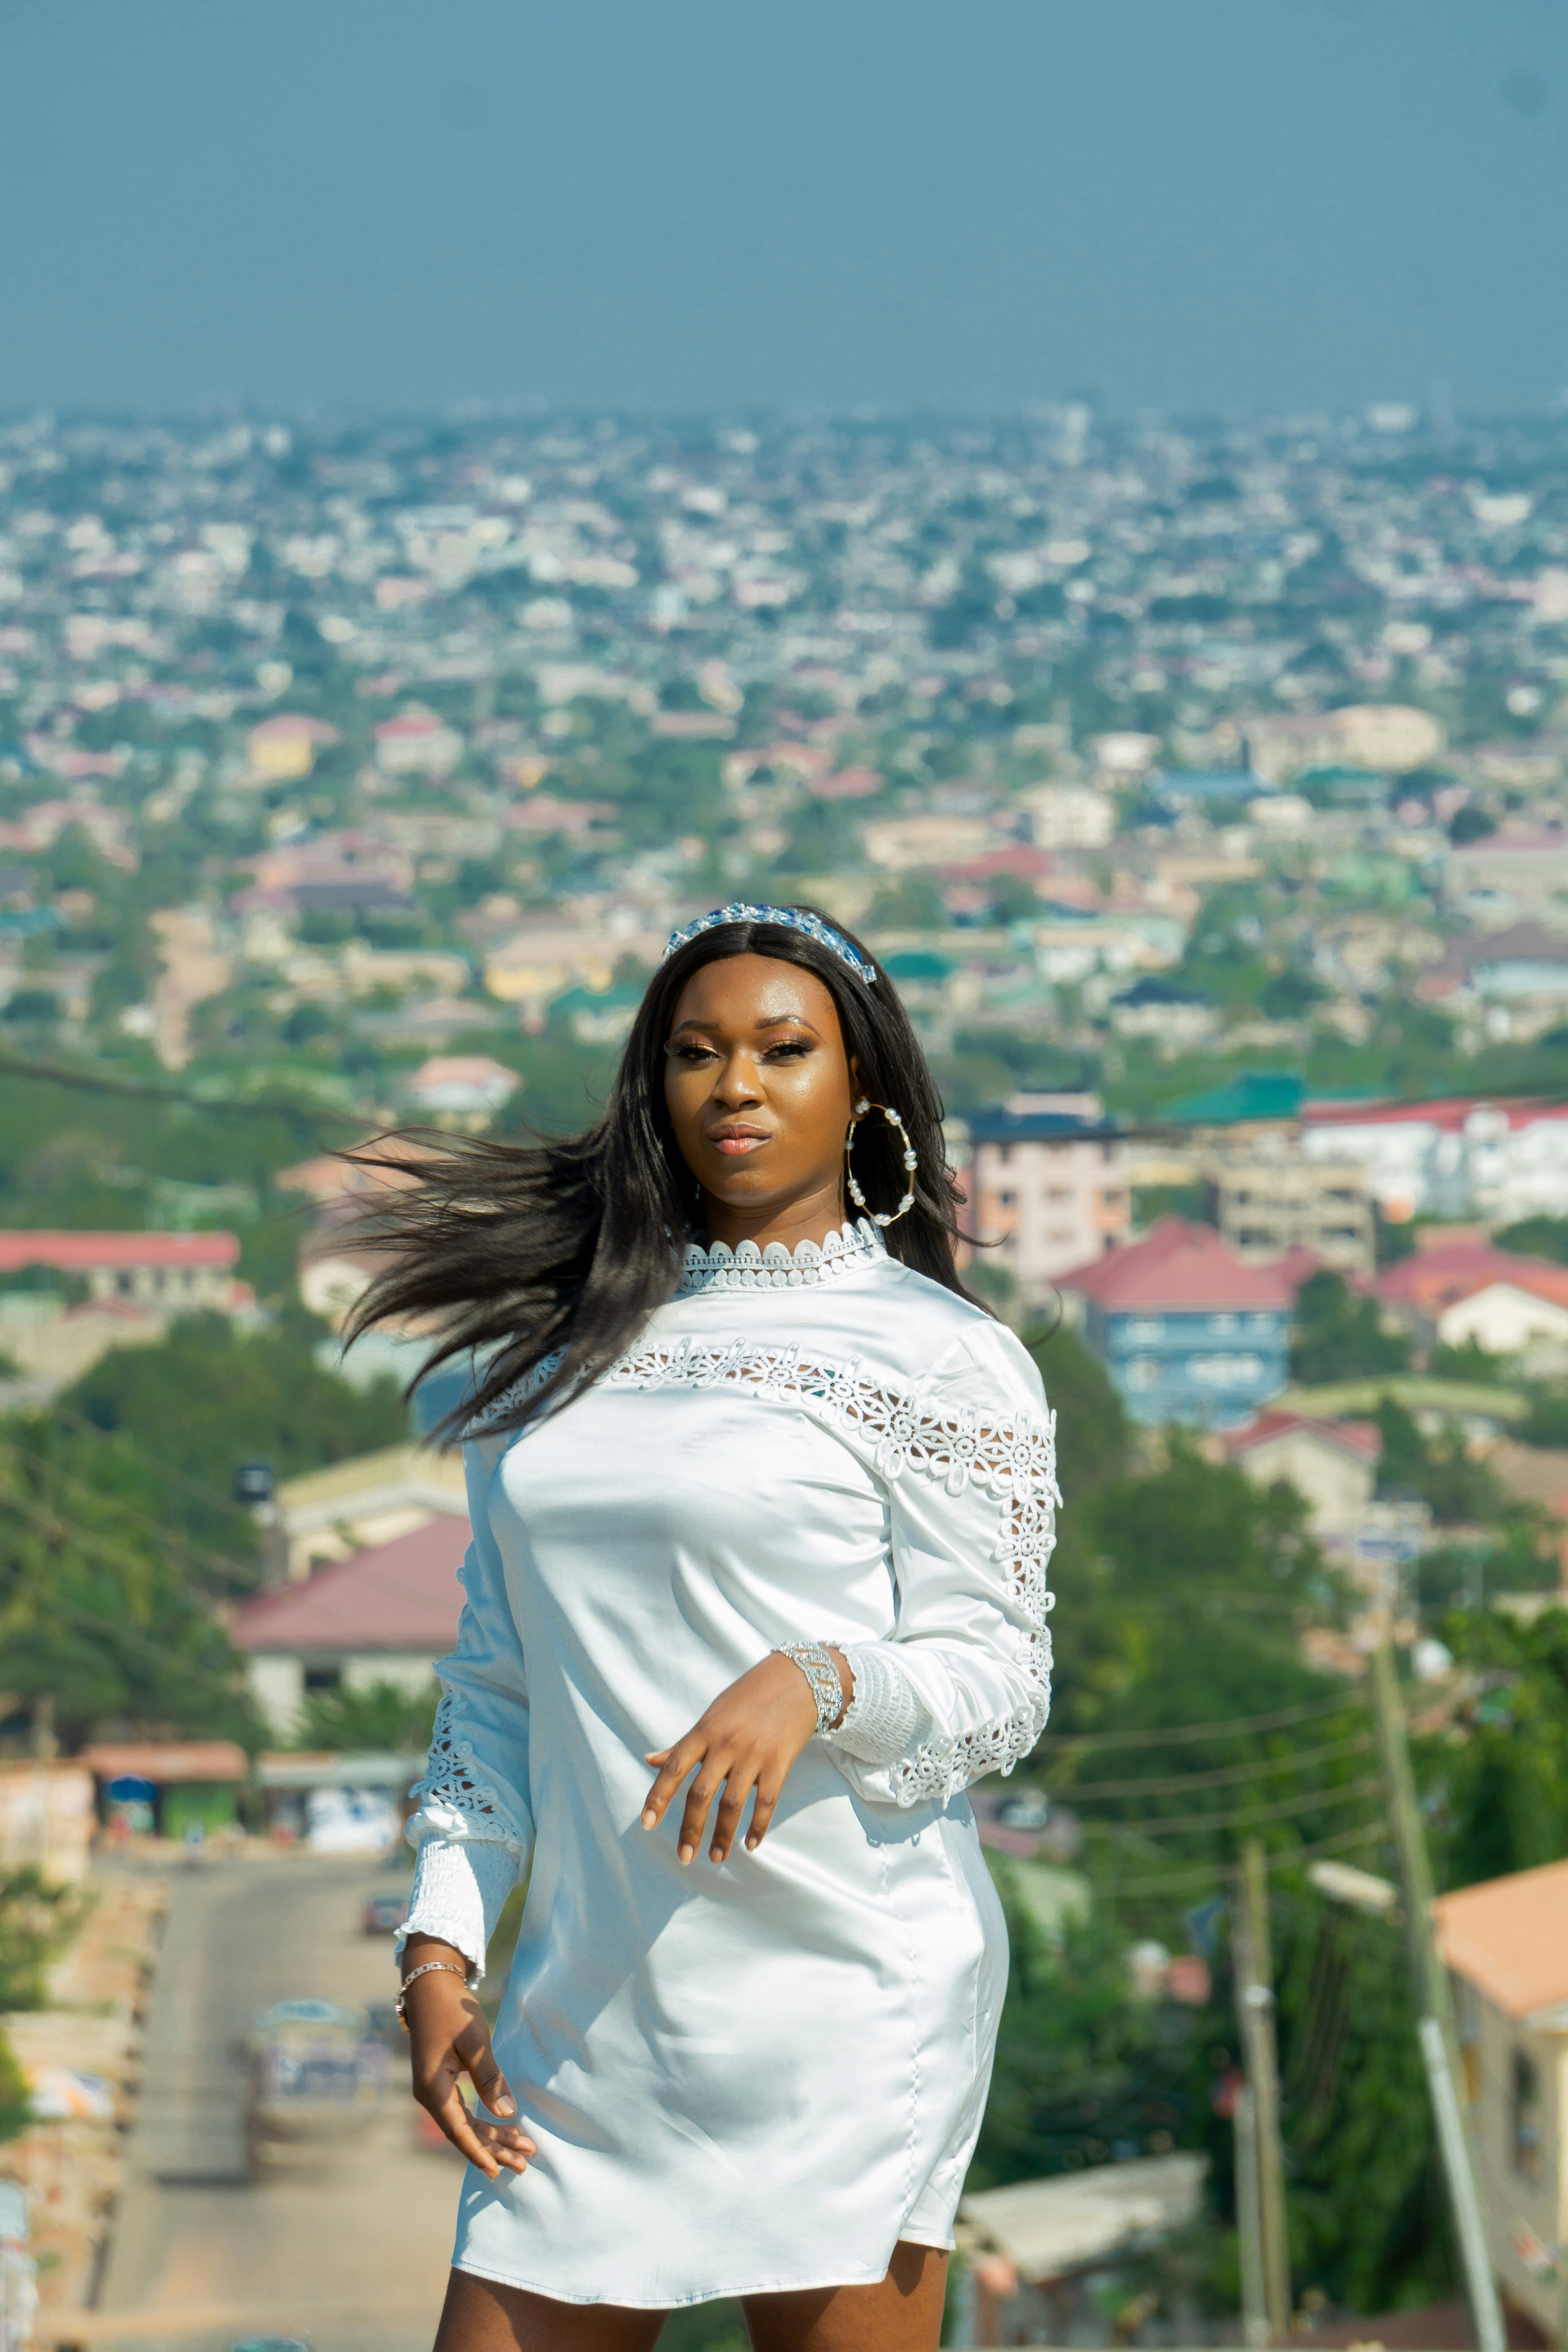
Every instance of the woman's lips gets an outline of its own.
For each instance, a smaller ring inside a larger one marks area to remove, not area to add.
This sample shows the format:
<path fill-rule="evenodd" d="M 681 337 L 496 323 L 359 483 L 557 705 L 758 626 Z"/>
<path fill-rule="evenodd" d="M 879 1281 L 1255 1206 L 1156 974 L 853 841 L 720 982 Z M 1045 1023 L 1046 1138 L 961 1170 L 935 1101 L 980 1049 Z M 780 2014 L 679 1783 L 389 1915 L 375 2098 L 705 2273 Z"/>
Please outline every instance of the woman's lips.
<path fill-rule="evenodd" d="M 768 1140 L 767 1136 L 758 1133 L 740 1133 L 725 1131 L 710 1137 L 710 1141 L 718 1151 L 726 1156 L 744 1156 Z"/>

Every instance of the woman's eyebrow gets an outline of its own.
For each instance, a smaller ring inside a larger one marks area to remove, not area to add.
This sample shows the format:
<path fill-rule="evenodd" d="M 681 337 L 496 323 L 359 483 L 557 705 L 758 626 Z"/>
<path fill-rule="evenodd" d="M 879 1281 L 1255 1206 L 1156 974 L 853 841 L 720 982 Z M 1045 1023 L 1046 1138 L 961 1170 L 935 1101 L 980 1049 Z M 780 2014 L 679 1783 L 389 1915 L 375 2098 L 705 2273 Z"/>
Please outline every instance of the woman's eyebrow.
<path fill-rule="evenodd" d="M 781 1013 L 762 1014 L 752 1025 L 758 1030 L 791 1024 L 808 1030 L 815 1036 L 821 1034 L 806 1016 L 795 1011 L 784 1011 Z M 677 1024 L 671 1034 L 678 1035 L 686 1031 L 710 1031 L 718 1025 L 715 1020 L 693 1016 Z"/>

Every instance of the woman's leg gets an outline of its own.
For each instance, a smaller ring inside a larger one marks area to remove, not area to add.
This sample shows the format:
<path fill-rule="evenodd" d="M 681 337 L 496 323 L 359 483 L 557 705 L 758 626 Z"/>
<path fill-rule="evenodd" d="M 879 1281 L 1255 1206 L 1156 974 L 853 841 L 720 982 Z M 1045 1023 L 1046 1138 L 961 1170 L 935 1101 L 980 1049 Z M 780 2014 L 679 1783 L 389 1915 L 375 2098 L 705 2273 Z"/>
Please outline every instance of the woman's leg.
<path fill-rule="evenodd" d="M 574 2305 L 456 2270 L 452 2272 L 434 2352 L 652 2352 L 668 2314 L 600 2305 Z"/>
<path fill-rule="evenodd" d="M 900 2240 L 885 2279 L 875 2286 L 854 2286 L 748 2297 L 743 2306 L 754 2352 L 936 2352 L 940 2344 L 948 2262 L 947 2252 Z"/>

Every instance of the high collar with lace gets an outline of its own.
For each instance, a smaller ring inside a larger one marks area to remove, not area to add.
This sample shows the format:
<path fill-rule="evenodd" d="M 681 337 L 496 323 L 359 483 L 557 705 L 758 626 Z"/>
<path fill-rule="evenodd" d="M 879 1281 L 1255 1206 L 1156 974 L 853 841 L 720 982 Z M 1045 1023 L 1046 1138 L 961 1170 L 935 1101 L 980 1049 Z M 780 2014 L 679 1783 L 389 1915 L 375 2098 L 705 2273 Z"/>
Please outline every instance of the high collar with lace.
<path fill-rule="evenodd" d="M 880 1234 L 868 1219 L 862 1218 L 829 1234 L 820 1245 L 805 1240 L 792 1252 L 776 1241 L 761 1249 L 751 1240 L 742 1241 L 733 1251 L 724 1243 L 687 1244 L 679 1291 L 682 1295 L 711 1289 L 800 1287 L 817 1284 L 865 1268 L 888 1255 Z"/>

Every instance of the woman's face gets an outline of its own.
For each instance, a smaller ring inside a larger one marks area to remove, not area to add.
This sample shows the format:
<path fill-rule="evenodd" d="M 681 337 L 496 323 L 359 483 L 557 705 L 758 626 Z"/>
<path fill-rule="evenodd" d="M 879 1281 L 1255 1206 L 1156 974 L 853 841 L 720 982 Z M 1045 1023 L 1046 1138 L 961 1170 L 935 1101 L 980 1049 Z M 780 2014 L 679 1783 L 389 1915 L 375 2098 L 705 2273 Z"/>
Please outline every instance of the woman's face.
<path fill-rule="evenodd" d="M 676 1004 L 666 1055 L 665 1097 L 679 1150 L 704 1192 L 710 1231 L 717 1240 L 766 1234 L 769 1223 L 817 1238 L 842 1218 L 844 1150 L 858 1078 L 847 1055 L 833 996 L 813 973 L 793 963 L 751 953 L 706 964 L 688 982 Z"/>

